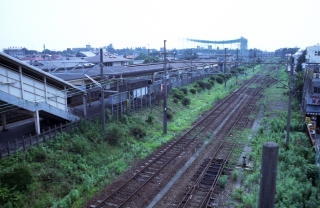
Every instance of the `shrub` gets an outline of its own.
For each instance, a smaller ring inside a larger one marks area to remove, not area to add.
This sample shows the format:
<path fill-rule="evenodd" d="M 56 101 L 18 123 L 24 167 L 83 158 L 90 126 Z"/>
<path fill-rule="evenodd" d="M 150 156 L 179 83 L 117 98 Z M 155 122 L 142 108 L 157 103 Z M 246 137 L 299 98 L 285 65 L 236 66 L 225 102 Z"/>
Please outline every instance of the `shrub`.
<path fill-rule="evenodd" d="M 177 89 L 177 88 L 173 88 L 175 89 L 172 89 L 171 93 L 174 99 L 175 98 L 179 100 L 183 99 L 185 96 L 184 92 L 180 90 Z"/>
<path fill-rule="evenodd" d="M 110 124 L 106 130 L 106 136 L 105 138 L 107 142 L 111 145 L 117 145 L 121 139 L 125 138 L 126 133 L 124 129 L 125 128 L 118 128 L 120 127 L 116 124 Z"/>
<path fill-rule="evenodd" d="M 154 116 L 150 115 L 148 115 L 148 119 L 147 117 L 146 121 L 148 124 L 152 124 L 154 120 Z"/>
<path fill-rule="evenodd" d="M 179 101 L 176 97 L 175 99 L 174 97 L 173 102 L 177 104 Z"/>
<path fill-rule="evenodd" d="M 220 188 L 225 188 L 227 181 L 227 175 L 221 175 L 218 180 L 218 184 Z"/>
<path fill-rule="evenodd" d="M 85 155 L 89 153 L 89 146 L 87 140 L 83 137 L 76 135 L 76 137 L 70 141 L 70 151 L 75 152 L 73 153 L 77 153 L 81 155 Z M 92 142 L 93 140 L 92 138 L 92 140 L 90 139 Z"/>
<path fill-rule="evenodd" d="M 216 79 L 217 83 L 222 84 L 224 81 L 224 79 L 220 77 L 217 77 Z"/>
<path fill-rule="evenodd" d="M 193 94 L 197 93 L 196 92 L 196 89 L 192 88 L 191 90 L 190 88 L 190 92 Z"/>
<path fill-rule="evenodd" d="M 105 111 L 105 118 L 106 122 L 109 121 L 113 120 L 112 119 L 112 115 L 110 109 L 106 108 Z"/>
<path fill-rule="evenodd" d="M 224 74 L 218 74 L 216 78 L 216 81 L 218 77 L 219 79 L 219 77 L 223 79 L 224 79 Z"/>
<path fill-rule="evenodd" d="M 167 111 L 167 118 L 168 120 L 172 120 L 173 116 L 171 112 Z"/>
<path fill-rule="evenodd" d="M 214 85 L 214 81 L 210 79 L 209 82 L 213 87 Z"/>
<path fill-rule="evenodd" d="M 209 80 L 214 81 L 215 81 L 215 76 L 211 76 L 210 75 Z"/>
<path fill-rule="evenodd" d="M 237 181 L 238 177 L 238 173 L 239 175 L 238 170 L 234 170 L 232 174 L 234 182 L 235 181 Z"/>
<path fill-rule="evenodd" d="M 122 114 L 119 119 L 120 122 L 126 125 L 129 123 L 128 116 L 123 114 Z"/>
<path fill-rule="evenodd" d="M 2 186 L 6 186 L 9 188 L 15 189 L 19 191 L 26 191 L 28 187 L 33 181 L 33 175 L 31 170 L 29 166 L 25 165 L 21 165 L 23 166 L 15 167 L 12 172 L 5 173 L 0 175 L 0 184 L 2 184 Z"/>
<path fill-rule="evenodd" d="M 308 164 L 307 167 L 307 177 L 308 179 L 312 179 L 312 184 L 315 185 L 315 182 L 318 177 L 318 166 L 314 164 Z"/>
<path fill-rule="evenodd" d="M 44 162 L 46 160 L 47 156 L 47 152 L 45 148 L 43 147 L 39 148 L 32 146 L 29 150 L 29 158 L 31 161 L 40 162 Z"/>
<path fill-rule="evenodd" d="M 182 101 L 181 101 L 184 106 L 186 106 L 190 105 L 190 99 L 188 98 L 183 98 Z"/>
<path fill-rule="evenodd" d="M 213 86 L 209 83 L 206 83 L 206 87 L 209 91 L 212 87 Z"/>
<path fill-rule="evenodd" d="M 132 134 L 136 139 L 140 139 L 146 136 L 146 131 L 140 126 L 134 126 L 130 128 L 130 131 Z"/>
<path fill-rule="evenodd" d="M 200 80 L 201 81 L 197 81 L 198 85 L 203 89 L 207 88 L 206 87 L 206 83 L 204 81 Z"/>
<path fill-rule="evenodd" d="M 186 88 L 181 88 L 180 90 L 186 95 L 188 95 L 188 89 Z"/>

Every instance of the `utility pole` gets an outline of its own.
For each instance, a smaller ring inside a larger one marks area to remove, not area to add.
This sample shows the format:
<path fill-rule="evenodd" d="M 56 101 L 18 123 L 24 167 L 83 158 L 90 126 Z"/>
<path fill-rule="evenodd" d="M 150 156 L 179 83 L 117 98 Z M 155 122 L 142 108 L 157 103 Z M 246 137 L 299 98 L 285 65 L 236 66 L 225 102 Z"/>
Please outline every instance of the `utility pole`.
<path fill-rule="evenodd" d="M 236 53 L 236 70 L 238 70 L 238 54 L 239 50 L 237 48 Z M 239 83 L 237 82 L 238 80 L 238 73 L 236 73 L 236 85 Z"/>
<path fill-rule="evenodd" d="M 286 149 L 289 149 L 289 144 L 290 128 L 291 112 L 291 103 L 292 99 L 293 83 L 293 74 L 294 66 L 293 68 L 294 59 L 291 55 L 290 60 L 290 69 L 289 82 L 290 80 L 289 87 L 289 94 L 288 111 L 287 118 L 286 135 Z"/>
<path fill-rule="evenodd" d="M 268 141 L 263 144 L 261 168 L 260 181 L 259 199 L 258 204 L 258 208 L 274 208 L 276 189 L 276 182 L 277 170 L 278 158 L 279 146 L 277 143 Z"/>
<path fill-rule="evenodd" d="M 192 60 L 192 55 L 193 57 L 192 51 L 192 47 L 191 50 L 191 82 L 193 82 L 193 73 Z"/>
<path fill-rule="evenodd" d="M 150 66 L 150 56 L 149 47 L 149 43 L 148 46 L 148 62 Z"/>
<path fill-rule="evenodd" d="M 166 40 L 164 40 L 164 79 L 165 77 L 164 84 L 164 95 L 163 112 L 163 134 L 167 134 L 167 76 L 166 59 Z"/>
<path fill-rule="evenodd" d="M 226 73 L 225 75 L 226 67 L 226 52 L 227 48 L 225 48 L 225 54 L 224 67 L 224 86 L 226 89 Z"/>
<path fill-rule="evenodd" d="M 100 48 L 100 65 L 101 81 L 101 106 L 102 126 L 102 131 L 104 134 L 105 130 L 105 113 L 104 96 L 104 87 L 103 82 L 104 78 L 103 73 L 103 50 L 104 49 Z"/>
<path fill-rule="evenodd" d="M 238 54 L 239 50 L 237 48 L 236 53 L 236 68 L 238 65 Z"/>

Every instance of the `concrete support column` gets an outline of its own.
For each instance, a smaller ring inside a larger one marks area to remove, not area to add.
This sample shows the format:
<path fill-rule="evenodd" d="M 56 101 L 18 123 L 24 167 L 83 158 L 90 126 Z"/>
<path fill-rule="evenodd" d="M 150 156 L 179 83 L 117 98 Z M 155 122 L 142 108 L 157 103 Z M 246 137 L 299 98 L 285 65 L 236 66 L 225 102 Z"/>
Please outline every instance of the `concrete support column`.
<path fill-rule="evenodd" d="M 47 90 L 47 86 L 46 77 L 43 77 L 44 85 L 45 99 L 45 103 L 48 103 L 48 97 Z"/>
<path fill-rule="evenodd" d="M 154 84 L 155 78 L 156 73 L 153 73 L 152 78 L 152 84 Z"/>
<path fill-rule="evenodd" d="M 4 112 L 5 113 L 1 113 L 1 117 L 2 125 L 3 128 L 2 131 L 7 131 L 8 129 L 7 130 L 6 117 L 6 113 Z"/>
<path fill-rule="evenodd" d="M 65 108 L 67 112 L 68 110 L 68 98 L 67 89 L 65 85 L 64 88 L 64 92 L 65 104 Z"/>
<path fill-rule="evenodd" d="M 89 107 L 91 107 L 91 87 L 92 87 L 90 84 L 88 91 L 88 97 L 89 103 Z"/>
<path fill-rule="evenodd" d="M 262 161 L 260 180 L 260 188 L 259 197 L 258 208 L 273 208 L 275 203 L 276 183 L 277 170 L 278 154 L 279 146 L 277 143 L 273 142 L 267 142 L 263 144 Z"/>
<path fill-rule="evenodd" d="M 39 111 L 35 111 L 34 114 L 35 126 L 36 134 L 40 134 L 41 133 L 40 130 L 40 124 Z"/>
<path fill-rule="evenodd" d="M 119 80 L 117 78 L 116 83 L 116 92 L 117 90 L 119 94 L 120 93 L 119 90 Z"/>
<path fill-rule="evenodd" d="M 19 66 L 19 75 L 20 79 L 21 91 L 21 98 L 24 99 L 24 87 L 23 80 L 22 69 L 20 65 Z"/>
<path fill-rule="evenodd" d="M 87 117 L 87 94 L 83 94 L 83 116 L 86 117 Z"/>

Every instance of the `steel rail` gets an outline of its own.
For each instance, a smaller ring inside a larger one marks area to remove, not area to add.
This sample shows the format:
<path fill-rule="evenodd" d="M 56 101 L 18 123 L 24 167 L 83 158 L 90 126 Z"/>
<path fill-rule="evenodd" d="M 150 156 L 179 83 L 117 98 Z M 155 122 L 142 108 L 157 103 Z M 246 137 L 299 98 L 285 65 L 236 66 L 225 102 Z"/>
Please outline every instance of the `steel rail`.
<path fill-rule="evenodd" d="M 246 118 L 245 122 L 242 122 L 241 128 L 241 132 L 249 122 L 249 116 L 245 116 L 243 115 L 250 115 L 253 110 L 255 109 L 255 105 L 251 106 L 250 104 L 257 101 L 261 96 L 258 94 L 262 89 L 261 85 L 255 92 L 248 102 L 249 104 L 245 106 L 235 122 L 232 125 L 232 127 L 226 135 L 215 152 L 212 158 L 208 162 L 206 166 L 196 180 L 194 184 L 184 197 L 179 203 L 178 207 L 188 207 L 192 206 L 197 207 L 207 207 L 203 205 L 208 203 L 209 197 L 215 188 L 217 183 L 217 181 L 230 157 L 235 146 L 241 135 L 241 133 L 234 141 L 234 142 L 229 151 L 229 153 L 223 162 L 215 158 L 223 146 L 227 141 L 227 139 L 231 134 L 234 129 L 240 122 L 243 116 Z M 215 173 L 216 173 L 214 180 L 211 181 L 212 183 L 211 187 L 207 191 L 205 196 L 202 190 L 197 191 L 200 186 L 200 184 L 207 174 L 209 169 L 209 175 L 212 174 L 212 170 L 211 165 L 217 165 L 218 162 L 218 169 Z M 199 202 L 195 205 L 191 205 L 192 202 Z M 260 96 L 257 100 L 256 97 L 257 94 Z M 192 201 L 192 198 L 197 200 Z M 195 195 L 198 193 L 198 196 Z M 249 113 L 248 111 L 249 108 Z"/>
<path fill-rule="evenodd" d="M 182 136 L 178 139 L 167 146 L 164 151 L 161 152 L 147 164 L 137 173 L 129 179 L 121 186 L 103 200 L 99 200 L 97 205 L 91 205 L 91 207 L 104 207 L 107 203 L 111 206 L 112 205 L 117 207 L 121 207 L 126 203 L 152 179 L 169 163 L 185 149 L 202 131 L 204 129 L 220 114 L 214 116 L 213 118 L 211 117 L 217 109 L 227 103 L 227 101 L 232 100 L 233 96 L 239 97 L 241 93 L 237 93 L 246 88 L 244 86 L 251 84 L 253 80 L 257 78 L 256 76 L 246 82 L 239 90 L 235 91 L 224 100 L 224 102 L 220 103 L 203 118 L 193 127 L 190 129 Z M 145 182 L 140 183 L 138 188 L 136 188 L 130 192 L 125 193 L 124 189 L 129 187 L 130 185 L 129 183 L 140 177 L 148 178 L 143 181 Z M 193 133 L 195 129 L 199 127 L 202 124 L 204 124 L 201 130 L 196 133 L 192 138 L 186 139 L 189 135 Z M 151 166 L 159 162 L 161 162 L 163 165 L 160 167 L 155 168 Z M 152 171 L 148 171 L 148 174 L 146 174 L 146 169 L 147 171 L 149 167 L 155 171 L 152 175 L 148 175 Z M 112 201 L 112 197 L 116 198 L 119 202 L 107 202 L 108 200 Z M 121 196 L 126 195 L 120 201 L 120 197 L 115 196 L 119 193 Z M 211 120 L 207 121 L 208 117 Z M 165 159 L 161 161 L 165 157 Z"/>
<path fill-rule="evenodd" d="M 219 168 L 216 170 L 216 174 L 213 181 L 211 187 L 207 190 L 200 190 L 200 184 L 204 178 L 211 166 L 217 164 L 216 158 L 215 157 L 221 149 L 226 141 L 228 137 L 233 130 L 233 128 L 237 123 L 240 119 L 241 117 L 249 106 L 250 105 L 245 105 L 245 107 L 232 125 L 232 127 L 223 139 L 214 153 L 212 158 L 208 162 L 206 166 L 198 177 L 195 182 L 185 196 L 180 202 L 178 206 L 179 207 L 202 207 L 205 202 L 207 201 L 210 191 L 215 184 L 216 184 L 219 177 L 224 167 L 225 162 L 219 164 Z M 240 137 L 239 135 L 235 141 L 235 143 L 236 143 Z M 248 103 L 250 103 L 250 101 L 255 97 L 251 97 L 251 98 Z"/>

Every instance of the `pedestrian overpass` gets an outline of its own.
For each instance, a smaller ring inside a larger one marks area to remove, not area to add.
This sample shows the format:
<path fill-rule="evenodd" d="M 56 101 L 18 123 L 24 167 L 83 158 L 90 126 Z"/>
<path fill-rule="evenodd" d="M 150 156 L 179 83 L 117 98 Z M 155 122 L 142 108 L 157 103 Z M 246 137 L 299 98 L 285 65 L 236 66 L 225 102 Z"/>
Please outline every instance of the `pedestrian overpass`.
<path fill-rule="evenodd" d="M 55 76 L 43 71 L 20 60 L 0 52 L 0 111 L 3 130 L 7 130 L 7 118 L 6 116 L 8 112 L 12 112 L 25 114 L 33 116 L 35 124 L 36 133 L 40 135 L 40 118 L 44 119 L 49 118 L 59 120 L 75 121 L 81 119 L 70 112 L 69 113 L 67 99 L 68 97 L 79 93 L 85 95 L 85 90 L 79 88 Z"/>

